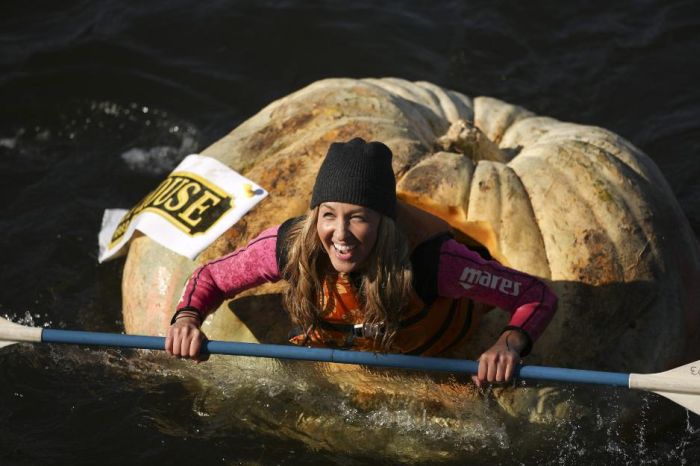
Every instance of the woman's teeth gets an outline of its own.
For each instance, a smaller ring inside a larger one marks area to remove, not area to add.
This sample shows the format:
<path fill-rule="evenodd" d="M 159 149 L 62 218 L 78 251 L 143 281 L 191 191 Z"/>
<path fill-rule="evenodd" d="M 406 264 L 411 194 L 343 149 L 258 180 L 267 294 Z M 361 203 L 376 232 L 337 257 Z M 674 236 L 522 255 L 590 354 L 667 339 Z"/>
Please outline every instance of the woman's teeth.
<path fill-rule="evenodd" d="M 349 252 L 355 248 L 355 245 L 349 246 L 351 245 L 341 245 L 333 242 L 333 246 L 339 253 L 344 254 Z"/>

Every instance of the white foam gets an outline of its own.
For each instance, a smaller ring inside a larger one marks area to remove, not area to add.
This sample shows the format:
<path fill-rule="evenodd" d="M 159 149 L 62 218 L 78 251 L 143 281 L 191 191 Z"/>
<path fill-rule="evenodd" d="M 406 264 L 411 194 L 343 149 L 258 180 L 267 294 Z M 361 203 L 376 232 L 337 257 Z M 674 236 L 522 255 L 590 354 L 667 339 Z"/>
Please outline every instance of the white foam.
<path fill-rule="evenodd" d="M 161 175 L 169 173 L 186 155 L 196 152 L 197 146 L 195 139 L 189 135 L 184 134 L 179 147 L 169 146 L 157 146 L 150 148 L 133 148 L 121 154 L 121 158 L 126 162 L 128 167 L 133 171 L 140 173 L 156 175 Z"/>
<path fill-rule="evenodd" d="M 130 170 L 135 172 L 156 175 L 162 175 L 170 172 L 175 167 L 182 156 L 176 148 L 169 146 L 157 146 L 149 149 L 133 148 L 121 154 L 121 158 L 125 161 Z"/>
<path fill-rule="evenodd" d="M 15 138 L 0 138 L 0 147 L 8 148 L 9 149 L 13 149 L 15 148 L 17 143 L 17 139 Z"/>

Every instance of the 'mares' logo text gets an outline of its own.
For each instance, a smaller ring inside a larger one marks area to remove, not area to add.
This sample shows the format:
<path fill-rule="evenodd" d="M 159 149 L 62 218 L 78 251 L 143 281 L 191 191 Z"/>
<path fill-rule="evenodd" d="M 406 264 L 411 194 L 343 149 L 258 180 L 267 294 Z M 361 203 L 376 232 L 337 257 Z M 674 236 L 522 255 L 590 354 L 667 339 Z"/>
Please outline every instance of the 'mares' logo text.
<path fill-rule="evenodd" d="M 502 293 L 507 295 L 518 296 L 520 293 L 520 288 L 521 284 L 519 282 L 510 280 L 490 273 L 490 272 L 478 270 L 467 267 L 465 267 L 460 278 L 460 285 L 466 289 L 471 289 L 474 285 L 478 285 L 489 288 L 493 290 L 497 290 Z"/>

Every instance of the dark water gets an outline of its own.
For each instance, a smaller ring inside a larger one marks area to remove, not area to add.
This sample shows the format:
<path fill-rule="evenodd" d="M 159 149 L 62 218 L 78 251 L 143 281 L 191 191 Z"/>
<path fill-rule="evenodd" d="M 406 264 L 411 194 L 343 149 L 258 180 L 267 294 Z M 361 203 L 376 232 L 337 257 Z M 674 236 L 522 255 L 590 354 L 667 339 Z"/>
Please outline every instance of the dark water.
<path fill-rule="evenodd" d="M 189 1 L 3 2 L 0 11 L 0 195 L 3 200 L 0 210 L 0 315 L 34 324 L 102 331 L 120 331 L 120 261 L 97 266 L 96 236 L 104 208 L 129 207 L 151 189 L 184 155 L 201 150 L 272 101 L 323 77 L 395 77 L 428 81 L 472 95 L 491 95 L 558 119 L 602 126 L 620 134 L 651 155 L 667 178 L 697 234 L 700 228 L 700 9 L 694 1 L 587 2 L 580 6 L 548 2 L 494 2 Z M 67 464 L 392 464 L 391 456 L 359 447 L 356 453 L 339 455 L 251 428 L 244 422 L 204 422 L 196 392 L 178 372 L 157 371 L 129 352 L 19 346 L 0 351 L 0 465 Z M 617 427 L 583 432 L 565 425 L 568 441 L 554 440 L 545 430 L 532 437 L 542 446 L 524 454 L 507 444 L 466 454 L 456 463 L 521 464 L 700 464 L 700 418 L 679 411 L 661 428 L 643 412 L 627 437 Z M 675 411 L 675 406 L 652 397 L 643 403 Z"/>

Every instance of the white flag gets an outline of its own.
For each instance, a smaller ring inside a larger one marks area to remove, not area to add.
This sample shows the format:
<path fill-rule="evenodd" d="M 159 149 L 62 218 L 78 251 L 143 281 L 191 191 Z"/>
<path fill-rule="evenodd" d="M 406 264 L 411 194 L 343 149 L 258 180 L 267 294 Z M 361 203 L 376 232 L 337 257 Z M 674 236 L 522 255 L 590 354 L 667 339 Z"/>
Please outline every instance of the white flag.
<path fill-rule="evenodd" d="M 105 211 L 99 238 L 99 263 L 123 254 L 134 230 L 138 230 L 165 247 L 192 260 L 268 194 L 258 185 L 237 173 L 215 159 L 194 154 L 186 157 L 160 185 L 130 210 L 109 209 Z"/>

